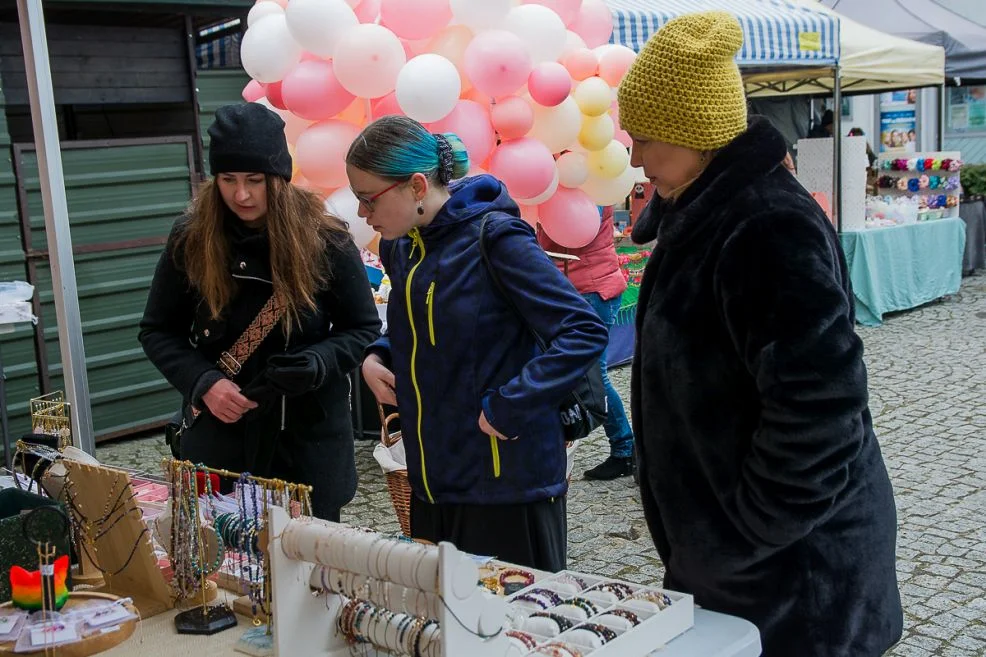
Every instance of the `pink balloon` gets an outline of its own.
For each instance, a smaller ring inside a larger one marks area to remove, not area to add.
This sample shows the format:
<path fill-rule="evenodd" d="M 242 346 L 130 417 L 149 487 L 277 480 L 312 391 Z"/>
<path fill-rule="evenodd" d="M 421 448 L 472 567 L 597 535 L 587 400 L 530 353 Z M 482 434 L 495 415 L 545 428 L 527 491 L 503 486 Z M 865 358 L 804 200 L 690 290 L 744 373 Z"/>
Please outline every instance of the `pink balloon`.
<path fill-rule="evenodd" d="M 582 0 L 522 0 L 522 4 L 538 4 L 553 10 L 561 19 L 566 26 L 570 25 L 578 16 L 582 4 Z"/>
<path fill-rule="evenodd" d="M 612 87 L 618 87 L 624 76 L 636 57 L 636 53 L 631 49 L 624 46 L 617 45 L 609 48 L 599 56 L 598 75 Z"/>
<path fill-rule="evenodd" d="M 520 37 L 506 30 L 490 30 L 477 34 L 465 49 L 463 60 L 463 69 L 469 79 L 477 90 L 489 96 L 497 97 L 514 93 L 525 83 L 533 67 L 532 59 Z"/>
<path fill-rule="evenodd" d="M 380 4 L 380 12 L 381 24 L 390 29 L 401 38 L 411 40 L 425 39 L 434 35 L 448 24 L 452 17 L 451 11 L 448 0 L 382 0 Z"/>
<path fill-rule="evenodd" d="M 356 16 L 360 23 L 371 23 L 375 21 L 380 14 L 381 0 L 361 0 L 354 10 Z"/>
<path fill-rule="evenodd" d="M 619 121 L 619 111 L 618 104 L 615 100 L 611 106 L 609 113 L 616 126 L 614 137 L 613 138 L 629 149 L 632 145 L 632 139 L 627 131 L 623 130 Z"/>
<path fill-rule="evenodd" d="M 539 206 L 539 220 L 548 237 L 561 246 L 567 248 L 581 248 L 590 243 L 598 234 L 601 222 L 597 206 L 582 190 L 563 187 L 559 187 L 555 194 L 548 200 Z"/>
<path fill-rule="evenodd" d="M 568 26 L 572 31 L 582 37 L 589 49 L 608 43 L 613 31 L 613 18 L 610 9 L 600 0 L 584 0 L 580 9 L 578 17 Z"/>
<path fill-rule="evenodd" d="M 375 120 L 384 116 L 393 115 L 404 115 L 396 98 L 396 92 L 392 92 L 371 102 L 371 120 Z"/>
<path fill-rule="evenodd" d="M 255 80 L 251 80 L 244 88 L 241 94 L 245 102 L 254 102 L 266 96 L 264 86 Z"/>
<path fill-rule="evenodd" d="M 527 134 L 533 126 L 534 120 L 534 111 L 528 102 L 518 96 L 511 96 L 496 102 L 491 109 L 491 115 L 493 127 L 504 140 L 520 138 Z"/>
<path fill-rule="evenodd" d="M 351 104 L 355 96 L 342 87 L 335 75 L 331 62 L 320 60 L 315 61 L 303 61 L 285 77 L 281 84 L 283 101 L 289 111 L 303 118 L 311 120 L 322 120 L 327 119 L 342 111 Z"/>
<path fill-rule="evenodd" d="M 543 106 L 550 107 L 558 105 L 568 97 L 572 88 L 572 79 L 567 69 L 561 64 L 557 62 L 543 62 L 535 67 L 528 79 L 528 90 L 533 100 Z"/>
<path fill-rule="evenodd" d="M 570 52 L 562 58 L 561 62 L 567 70 L 573 80 L 580 81 L 584 80 L 595 75 L 598 68 L 598 61 L 596 55 L 590 50 L 586 48 L 579 48 Z"/>
<path fill-rule="evenodd" d="M 429 124 L 428 128 L 433 132 L 450 132 L 456 134 L 464 142 L 471 163 L 480 165 L 488 158 L 496 143 L 496 137 L 492 126 L 489 112 L 485 106 L 470 100 L 460 100 L 450 114 L 439 121 Z"/>
<path fill-rule="evenodd" d="M 265 84 L 265 93 L 270 104 L 278 109 L 285 110 L 287 109 L 284 103 L 282 89 L 282 81 Z"/>
<path fill-rule="evenodd" d="M 491 161 L 490 172 L 504 183 L 512 197 L 524 199 L 533 198 L 543 193 L 552 183 L 556 171 L 552 154 L 544 144 L 532 138 L 523 138 L 501 143 L 493 154 Z"/>
<path fill-rule="evenodd" d="M 352 141 L 357 137 L 359 130 L 356 125 L 332 119 L 309 126 L 298 138 L 295 149 L 295 159 L 301 173 L 314 185 L 324 188 L 335 188 L 346 184 L 345 156 Z"/>

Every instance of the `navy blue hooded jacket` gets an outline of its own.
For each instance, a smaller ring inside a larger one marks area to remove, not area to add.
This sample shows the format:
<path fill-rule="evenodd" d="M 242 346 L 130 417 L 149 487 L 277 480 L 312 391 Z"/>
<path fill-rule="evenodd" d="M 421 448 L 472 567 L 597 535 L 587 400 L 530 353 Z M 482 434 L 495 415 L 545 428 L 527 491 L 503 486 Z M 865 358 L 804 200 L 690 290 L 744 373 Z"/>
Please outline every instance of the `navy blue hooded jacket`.
<path fill-rule="evenodd" d="M 557 407 L 607 346 L 607 328 L 538 245 L 534 231 L 522 218 L 500 181 L 484 174 L 452 184 L 450 198 L 431 223 L 394 242 L 382 241 L 379 252 L 392 284 L 388 310 L 388 334 L 368 349 L 382 354 L 394 372 L 411 489 L 422 500 L 438 503 L 503 504 L 529 502 L 562 495 L 567 491 L 564 440 Z M 481 257 L 478 240 L 482 217 L 488 216 L 484 237 L 492 266 L 526 319 L 545 340 L 549 348 L 542 354 L 528 330 L 496 288 Z M 484 410 L 492 427 L 516 440 L 501 441 L 480 432 L 477 419 Z"/>

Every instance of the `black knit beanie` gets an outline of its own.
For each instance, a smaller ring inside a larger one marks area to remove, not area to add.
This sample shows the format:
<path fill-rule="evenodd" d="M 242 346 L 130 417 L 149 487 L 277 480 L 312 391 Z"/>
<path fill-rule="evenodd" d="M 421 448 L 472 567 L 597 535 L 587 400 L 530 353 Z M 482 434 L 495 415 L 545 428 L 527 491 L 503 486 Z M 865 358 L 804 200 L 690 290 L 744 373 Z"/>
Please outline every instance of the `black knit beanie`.
<path fill-rule="evenodd" d="M 292 162 L 284 132 L 285 123 L 279 116 L 262 105 L 251 102 L 247 103 L 221 106 L 215 113 L 214 122 L 207 131 L 210 137 L 209 158 L 211 174 L 215 176 L 224 172 L 243 172 L 273 174 L 290 181 L 292 176 Z"/>

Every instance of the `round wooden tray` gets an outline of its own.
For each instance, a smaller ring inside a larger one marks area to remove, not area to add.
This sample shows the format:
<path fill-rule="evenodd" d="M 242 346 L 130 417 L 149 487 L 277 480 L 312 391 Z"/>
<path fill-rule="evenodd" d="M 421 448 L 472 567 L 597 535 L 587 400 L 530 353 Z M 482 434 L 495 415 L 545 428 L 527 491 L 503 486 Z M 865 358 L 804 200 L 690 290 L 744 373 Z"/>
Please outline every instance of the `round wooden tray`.
<path fill-rule="evenodd" d="M 47 654 L 62 657 L 88 657 L 110 649 L 122 643 L 132 635 L 136 627 L 137 619 L 131 619 L 120 624 L 118 630 L 107 633 L 96 634 L 75 643 L 57 646 L 48 649 Z M 117 596 L 108 594 L 89 592 L 72 592 L 62 611 L 82 606 L 93 601 L 111 601 L 121 599 Z M 33 652 L 14 653 L 15 642 L 0 642 L 0 655 L 9 655 L 40 656 L 46 654 L 44 649 Z M 137 615 L 137 609 L 130 603 L 127 608 Z M 0 608 L 10 608 L 13 604 L 9 602 L 0 605 Z"/>

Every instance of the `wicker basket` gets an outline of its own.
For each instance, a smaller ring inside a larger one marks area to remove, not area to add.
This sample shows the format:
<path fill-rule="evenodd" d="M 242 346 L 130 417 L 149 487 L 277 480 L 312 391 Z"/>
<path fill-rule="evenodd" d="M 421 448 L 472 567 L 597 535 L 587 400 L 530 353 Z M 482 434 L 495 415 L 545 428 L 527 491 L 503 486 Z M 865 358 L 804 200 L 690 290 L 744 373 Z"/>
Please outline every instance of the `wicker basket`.
<path fill-rule="evenodd" d="M 402 533 L 406 536 L 411 537 L 410 518 L 410 506 L 411 492 L 406 469 L 385 473 L 388 490 Z M 402 439 L 402 433 L 398 431 L 392 433 L 388 431 L 388 425 L 400 416 L 396 413 L 385 415 L 383 407 L 378 404 L 381 423 L 381 442 L 385 448 L 390 448 Z"/>

